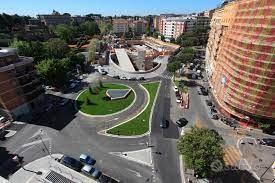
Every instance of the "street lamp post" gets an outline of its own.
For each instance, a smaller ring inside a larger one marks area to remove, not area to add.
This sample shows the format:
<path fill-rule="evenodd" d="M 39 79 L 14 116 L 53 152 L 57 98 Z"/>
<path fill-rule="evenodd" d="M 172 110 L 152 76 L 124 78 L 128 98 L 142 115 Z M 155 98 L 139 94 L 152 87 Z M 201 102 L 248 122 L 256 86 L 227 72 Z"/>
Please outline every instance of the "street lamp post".
<path fill-rule="evenodd" d="M 42 137 L 41 136 L 41 135 L 43 131 L 41 128 L 39 136 L 41 140 L 41 141 L 48 153 L 51 158 L 53 158 L 49 150 L 45 144 Z"/>

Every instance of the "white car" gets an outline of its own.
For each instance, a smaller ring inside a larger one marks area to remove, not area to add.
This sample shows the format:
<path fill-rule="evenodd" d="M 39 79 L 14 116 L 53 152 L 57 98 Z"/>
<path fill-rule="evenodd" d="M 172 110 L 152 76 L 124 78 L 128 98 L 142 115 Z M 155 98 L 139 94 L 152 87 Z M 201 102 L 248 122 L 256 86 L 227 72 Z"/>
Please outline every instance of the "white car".
<path fill-rule="evenodd" d="M 177 86 L 174 86 L 174 91 L 177 92 L 179 91 Z"/>
<path fill-rule="evenodd" d="M 120 80 L 126 80 L 128 79 L 124 76 L 120 78 L 122 79 Z"/>

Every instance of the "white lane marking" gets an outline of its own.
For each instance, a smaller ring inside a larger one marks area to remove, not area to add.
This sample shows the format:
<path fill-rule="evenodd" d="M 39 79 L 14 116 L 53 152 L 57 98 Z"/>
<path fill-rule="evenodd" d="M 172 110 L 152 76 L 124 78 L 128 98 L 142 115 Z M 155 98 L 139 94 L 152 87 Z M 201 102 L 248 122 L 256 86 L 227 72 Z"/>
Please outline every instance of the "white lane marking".
<path fill-rule="evenodd" d="M 20 152 L 17 154 L 22 154 L 35 146 L 36 145 L 33 145 Z"/>
<path fill-rule="evenodd" d="M 114 121 L 120 119 L 118 117 L 116 118 L 105 121 L 106 122 Z"/>
<path fill-rule="evenodd" d="M 24 144 L 21 146 L 22 148 L 30 146 L 35 144 L 39 144 L 42 143 L 42 140 L 36 140 L 38 141 L 34 141 L 29 143 Z M 43 142 L 51 140 L 49 138 L 45 138 L 44 140 L 43 138 Z"/>
<path fill-rule="evenodd" d="M 133 173 L 138 177 L 142 177 L 140 173 L 136 171 L 126 168 L 127 170 Z"/>
<path fill-rule="evenodd" d="M 13 124 L 15 124 L 22 125 L 27 123 L 16 121 L 14 121 Z"/>
<path fill-rule="evenodd" d="M 39 135 L 40 134 L 42 129 L 38 129 L 40 130 L 36 130 L 38 131 L 34 133 L 29 139 L 33 138 Z"/>

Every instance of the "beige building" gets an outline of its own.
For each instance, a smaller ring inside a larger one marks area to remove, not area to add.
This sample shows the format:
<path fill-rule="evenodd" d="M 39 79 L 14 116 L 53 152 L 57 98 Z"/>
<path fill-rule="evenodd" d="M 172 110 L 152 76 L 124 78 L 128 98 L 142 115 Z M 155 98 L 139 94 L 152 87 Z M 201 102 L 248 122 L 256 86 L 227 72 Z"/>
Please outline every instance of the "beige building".
<path fill-rule="evenodd" d="M 124 19 L 114 19 L 113 22 L 113 32 L 116 34 L 122 34 L 128 31 L 128 29 L 129 25 L 128 20 Z"/>

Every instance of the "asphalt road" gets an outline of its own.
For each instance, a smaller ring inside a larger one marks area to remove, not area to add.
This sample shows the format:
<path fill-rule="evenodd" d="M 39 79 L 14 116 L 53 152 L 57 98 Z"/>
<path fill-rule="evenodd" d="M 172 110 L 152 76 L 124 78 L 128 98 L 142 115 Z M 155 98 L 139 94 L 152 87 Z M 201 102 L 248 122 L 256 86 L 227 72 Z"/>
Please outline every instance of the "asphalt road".
<path fill-rule="evenodd" d="M 160 175 L 162 183 L 167 183 L 171 182 L 176 183 L 180 183 L 181 179 L 179 169 L 179 158 L 176 146 L 177 139 L 179 136 L 179 131 L 173 122 L 169 122 L 169 128 L 165 129 L 160 128 L 160 123 L 163 119 L 167 119 L 171 121 L 170 118 L 170 102 L 171 102 L 170 98 L 171 80 L 169 79 L 163 78 L 158 98 L 156 102 L 154 113 L 152 120 L 151 144 L 153 147 L 153 153 L 154 167 L 156 174 Z"/>

